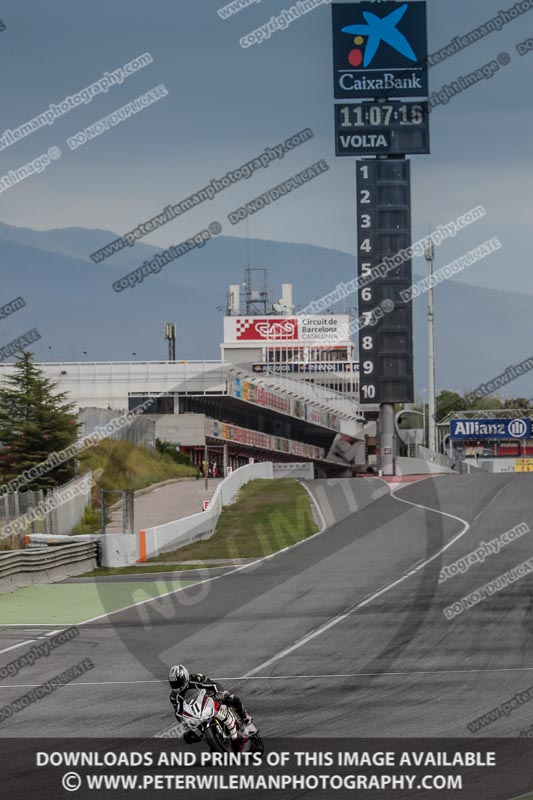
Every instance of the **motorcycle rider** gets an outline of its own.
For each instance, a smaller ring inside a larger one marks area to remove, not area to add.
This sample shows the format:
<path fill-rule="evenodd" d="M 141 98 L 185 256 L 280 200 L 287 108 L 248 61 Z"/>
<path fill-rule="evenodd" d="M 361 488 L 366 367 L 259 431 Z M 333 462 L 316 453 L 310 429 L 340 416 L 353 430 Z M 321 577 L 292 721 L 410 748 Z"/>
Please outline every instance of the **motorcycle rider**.
<path fill-rule="evenodd" d="M 203 689 L 218 702 L 222 702 L 235 710 L 243 722 L 245 735 L 250 736 L 257 733 L 257 729 L 253 723 L 252 718 L 246 710 L 239 696 L 225 691 L 220 683 L 216 683 L 203 673 L 190 673 L 185 666 L 180 664 L 172 666 L 169 671 L 168 679 L 172 690 L 170 694 L 170 701 L 177 717 L 182 715 L 184 695 L 188 688 Z M 189 743 L 199 741 L 198 737 L 191 731 L 187 731 L 184 735 L 184 742 Z"/>

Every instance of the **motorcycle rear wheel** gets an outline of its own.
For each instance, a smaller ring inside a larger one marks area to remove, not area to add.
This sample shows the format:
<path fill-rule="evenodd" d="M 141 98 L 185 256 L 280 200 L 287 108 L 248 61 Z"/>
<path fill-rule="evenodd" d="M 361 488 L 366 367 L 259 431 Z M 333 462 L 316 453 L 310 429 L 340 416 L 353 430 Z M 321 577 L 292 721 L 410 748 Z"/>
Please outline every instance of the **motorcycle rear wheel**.
<path fill-rule="evenodd" d="M 250 737 L 250 752 L 259 753 L 261 756 L 264 755 L 265 749 L 263 741 L 259 734 L 256 734 Z"/>

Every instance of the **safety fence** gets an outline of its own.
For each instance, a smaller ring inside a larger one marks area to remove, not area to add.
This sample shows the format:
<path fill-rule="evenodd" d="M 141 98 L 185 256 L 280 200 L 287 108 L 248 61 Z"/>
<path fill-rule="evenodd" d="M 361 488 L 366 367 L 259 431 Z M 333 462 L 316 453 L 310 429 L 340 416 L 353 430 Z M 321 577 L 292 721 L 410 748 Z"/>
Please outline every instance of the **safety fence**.
<path fill-rule="evenodd" d="M 4 532 L 0 538 L 0 546 L 22 546 L 25 533 L 69 534 L 83 518 L 85 509 L 91 500 L 92 472 L 88 472 L 55 489 L 47 492 L 40 490 L 21 492 L 9 492 L 0 496 L 0 531 L 12 522 L 14 530 L 9 536 Z M 20 530 L 15 526 L 16 521 L 20 522 Z"/>
<path fill-rule="evenodd" d="M 141 414 L 128 424 L 108 434 L 108 438 L 123 440 L 139 446 L 144 446 L 155 448 L 156 428 L 155 420 L 146 417 Z M 110 421 L 127 412 L 95 407 L 87 407 L 80 409 L 76 420 L 82 425 L 77 436 L 81 439 L 105 427 Z"/>
<path fill-rule="evenodd" d="M 30 491 L 22 492 L 10 492 L 5 494 L 0 497 L 0 527 L 12 520 L 14 520 L 23 515 L 43 502 L 45 495 L 43 490 Z"/>
<path fill-rule="evenodd" d="M 295 463 L 273 463 L 273 478 L 278 479 L 287 478 L 291 478 L 299 480 L 314 480 L 314 464 L 307 462 Z"/>

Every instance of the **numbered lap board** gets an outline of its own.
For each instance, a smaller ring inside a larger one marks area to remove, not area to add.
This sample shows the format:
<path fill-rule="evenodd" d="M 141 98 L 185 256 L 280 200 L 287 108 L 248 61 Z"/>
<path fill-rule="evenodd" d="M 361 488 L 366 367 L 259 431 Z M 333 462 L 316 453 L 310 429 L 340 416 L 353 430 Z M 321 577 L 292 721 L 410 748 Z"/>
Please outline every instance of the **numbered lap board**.
<path fill-rule="evenodd" d="M 359 314 L 361 325 L 359 333 L 360 381 L 360 404 L 404 403 L 414 401 L 413 372 L 413 328 L 411 303 L 406 303 L 401 293 L 411 288 L 412 281 L 411 242 L 410 187 L 410 162 L 402 159 L 372 160 L 356 161 L 357 185 L 357 226 L 358 244 Z M 379 266 L 380 275 L 369 280 Z"/>

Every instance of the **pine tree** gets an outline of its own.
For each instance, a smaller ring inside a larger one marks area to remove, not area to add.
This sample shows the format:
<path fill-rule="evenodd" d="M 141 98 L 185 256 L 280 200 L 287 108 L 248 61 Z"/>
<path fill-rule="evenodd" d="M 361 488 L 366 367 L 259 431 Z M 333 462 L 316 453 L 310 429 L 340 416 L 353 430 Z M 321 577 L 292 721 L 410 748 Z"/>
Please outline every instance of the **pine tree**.
<path fill-rule="evenodd" d="M 0 474 L 3 484 L 46 460 L 49 455 L 69 446 L 76 441 L 79 427 L 74 412 L 74 404 L 68 401 L 68 392 L 57 392 L 57 384 L 47 378 L 33 362 L 33 354 L 24 351 L 16 357 L 14 372 L 6 380 L 6 385 L 0 389 Z M 75 475 L 76 467 L 75 460 L 70 458 L 24 486 L 24 489 L 49 489 L 67 482 Z"/>

